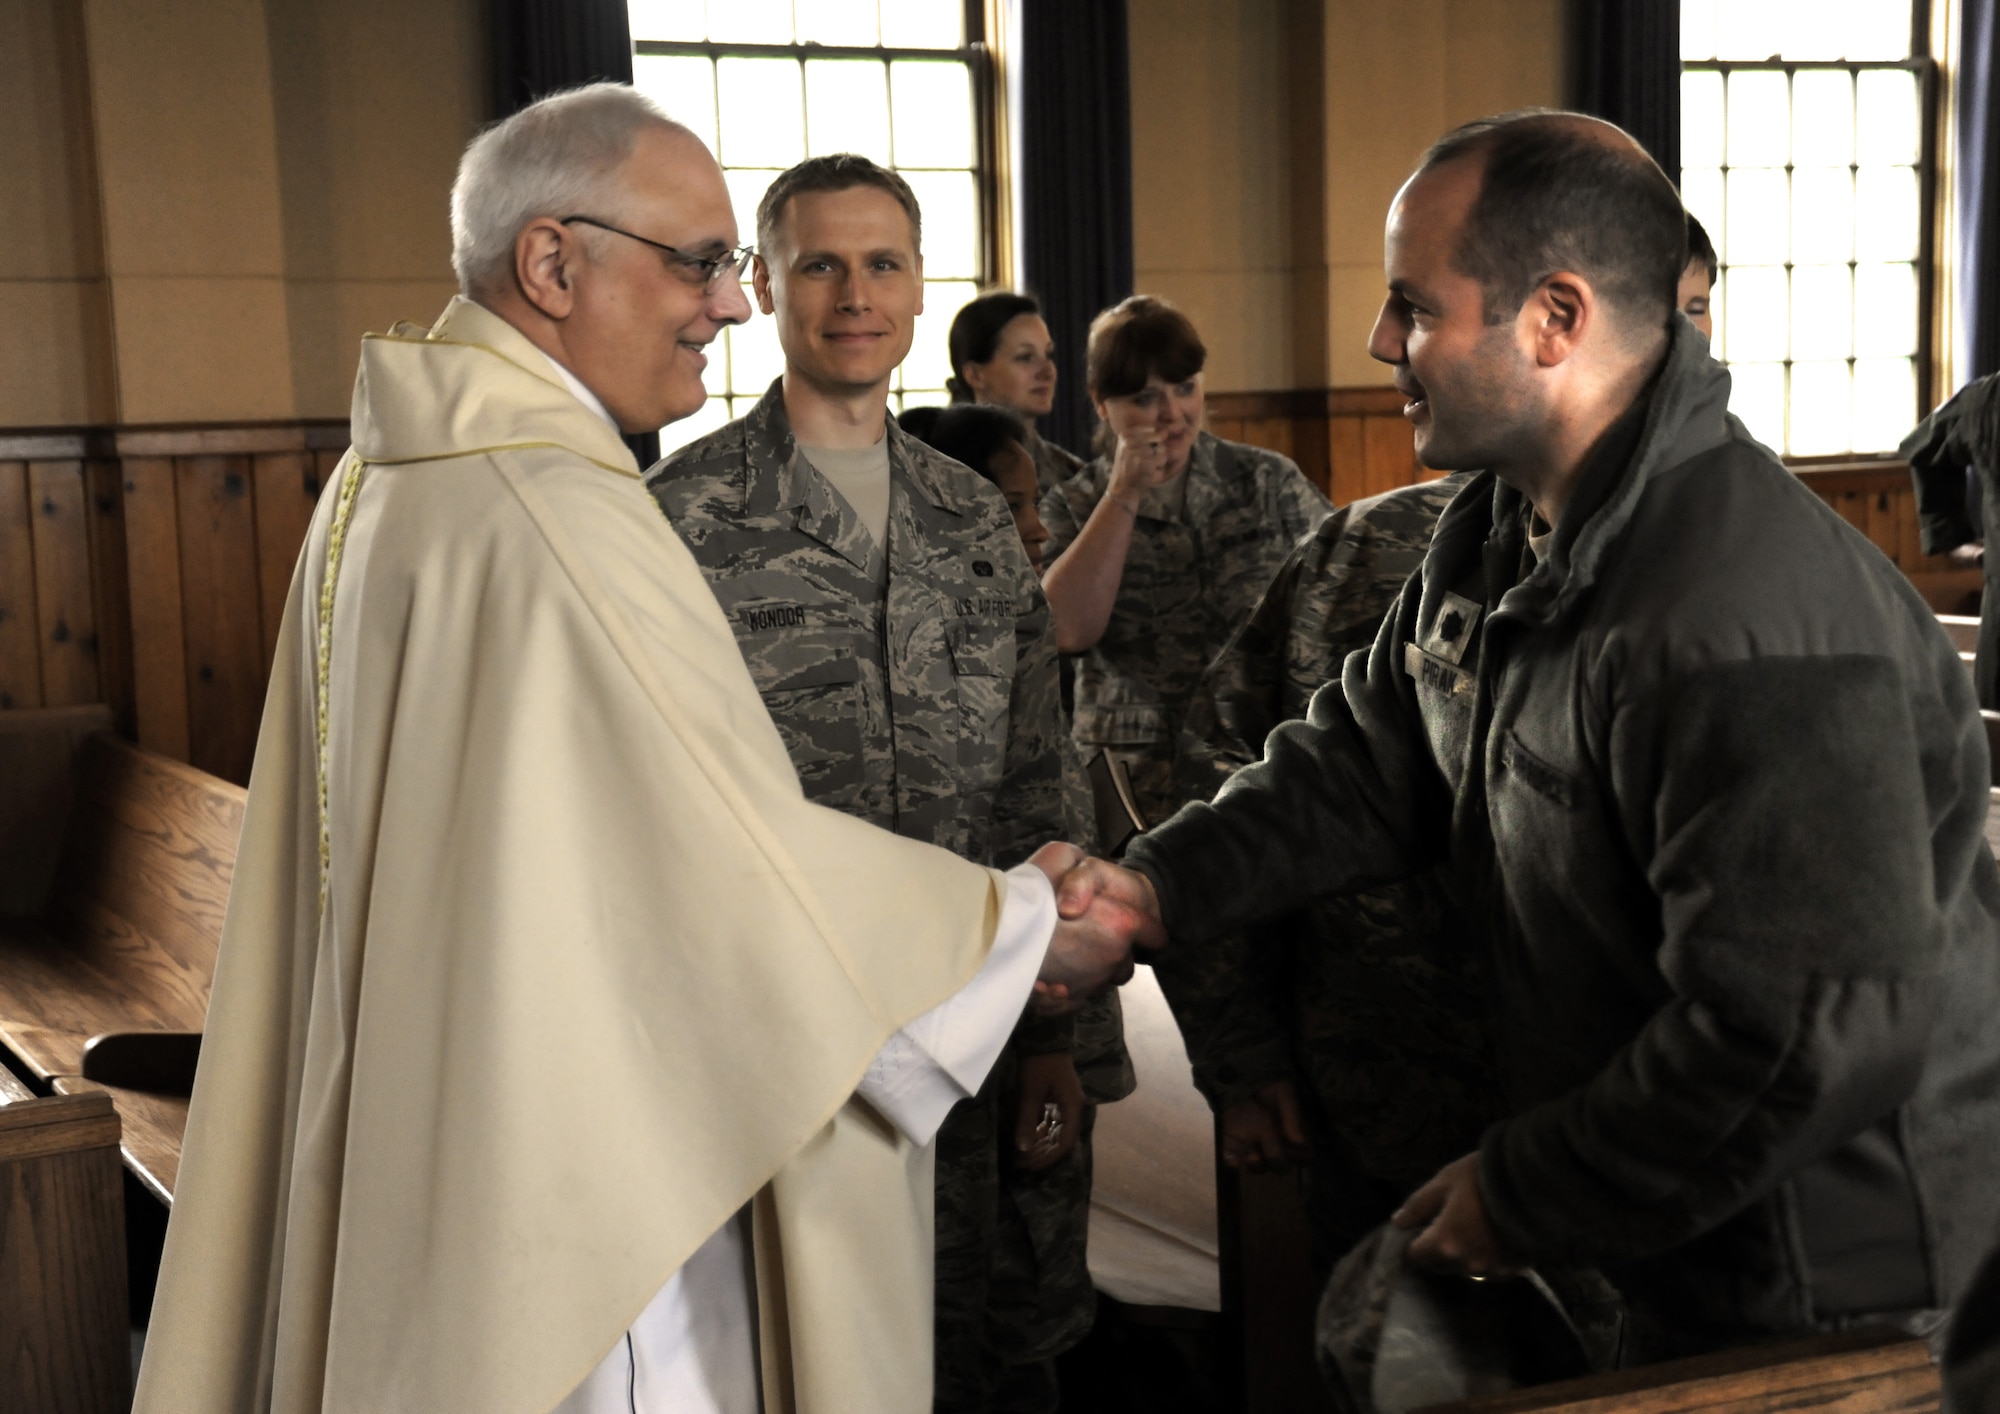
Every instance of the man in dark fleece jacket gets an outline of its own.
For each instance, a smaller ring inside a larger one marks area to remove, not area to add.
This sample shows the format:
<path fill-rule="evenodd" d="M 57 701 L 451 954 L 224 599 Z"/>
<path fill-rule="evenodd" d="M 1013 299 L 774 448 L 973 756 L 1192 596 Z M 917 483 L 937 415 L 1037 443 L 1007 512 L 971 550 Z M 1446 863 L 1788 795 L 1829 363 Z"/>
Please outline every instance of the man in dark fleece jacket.
<path fill-rule="evenodd" d="M 1983 838 L 1989 760 L 1969 681 L 1930 611 L 1890 563 L 1802 486 L 1726 412 L 1730 378 L 1671 304 L 1684 253 L 1677 195 L 1656 166 L 1617 128 L 1573 115 L 1519 114 L 1471 125 L 1443 138 L 1395 201 L 1386 233 L 1390 291 L 1370 351 L 1394 367 L 1427 465 L 1481 471 L 1445 511 L 1424 563 L 1365 652 L 1208 805 L 1192 805 L 1129 848 L 1128 869 L 1093 861 L 1065 882 L 1064 911 L 1108 891 L 1158 915 L 1174 949 L 1191 949 L 1311 900 L 1444 865 L 1488 968 L 1507 1117 L 1403 1205 L 1413 1259 L 1488 1276 L 1535 1264 L 1597 1267 L 1629 1305 L 1625 1364 L 1872 1319 L 1932 1336 L 1967 1283 L 2000 1215 L 2000 878 Z"/>

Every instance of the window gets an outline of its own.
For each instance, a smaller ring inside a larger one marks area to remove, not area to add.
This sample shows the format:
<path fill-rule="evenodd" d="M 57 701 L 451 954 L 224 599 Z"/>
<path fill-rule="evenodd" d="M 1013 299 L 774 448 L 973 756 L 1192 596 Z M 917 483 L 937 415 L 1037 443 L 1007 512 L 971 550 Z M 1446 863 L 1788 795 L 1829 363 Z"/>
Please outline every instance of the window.
<path fill-rule="evenodd" d="M 1722 269 L 1716 296 L 1715 347 L 1734 377 L 1731 408 L 1760 440 L 1790 456 L 1889 452 L 1917 421 L 1928 372 L 1929 248 L 1935 79 L 1914 6 L 1905 0 L 1682 0 L 1682 188 L 1685 201 L 1715 241 Z"/>
<path fill-rule="evenodd" d="M 992 276 L 988 78 L 979 34 L 968 34 L 965 0 L 659 0 L 629 0 L 636 86 L 701 136 L 722 163 L 743 240 L 753 243 L 756 205 L 778 173 L 808 156 L 855 151 L 903 174 L 922 208 L 926 313 L 918 318 L 912 351 L 892 382 L 891 408 L 946 402 L 946 332 L 953 314 Z M 783 368 L 773 320 L 758 313 L 747 324 L 725 331 L 707 374 L 710 397 L 704 411 L 662 432 L 663 448 L 677 447 L 748 411 Z"/>

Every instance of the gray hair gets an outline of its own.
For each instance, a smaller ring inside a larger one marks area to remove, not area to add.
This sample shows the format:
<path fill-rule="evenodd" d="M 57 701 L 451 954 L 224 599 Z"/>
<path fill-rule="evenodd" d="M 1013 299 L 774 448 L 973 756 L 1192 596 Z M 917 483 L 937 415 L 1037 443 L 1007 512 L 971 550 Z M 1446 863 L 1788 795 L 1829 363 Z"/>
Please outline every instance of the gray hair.
<path fill-rule="evenodd" d="M 614 177 L 634 147 L 639 132 L 650 125 L 687 133 L 651 99 L 625 84 L 599 82 L 551 95 L 488 127 L 470 143 L 461 160 L 451 196 L 452 260 L 461 291 L 471 297 L 490 284 L 512 264 L 515 240 L 523 226 L 535 219 L 585 214 L 616 220 L 624 201 Z"/>

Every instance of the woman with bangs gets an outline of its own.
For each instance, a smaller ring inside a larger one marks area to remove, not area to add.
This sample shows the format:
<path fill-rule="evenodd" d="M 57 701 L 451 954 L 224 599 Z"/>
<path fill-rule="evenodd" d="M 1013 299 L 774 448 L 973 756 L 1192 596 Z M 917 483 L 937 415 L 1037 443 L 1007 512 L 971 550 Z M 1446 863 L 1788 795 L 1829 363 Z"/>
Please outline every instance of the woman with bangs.
<path fill-rule="evenodd" d="M 1088 386 L 1099 421 L 1096 459 L 1044 496 L 1040 514 L 1048 530 L 1044 584 L 1062 653 L 1077 655 L 1073 735 L 1086 761 L 1102 750 L 1124 765 L 1147 825 L 1163 820 L 1183 803 L 1172 787 L 1172 762 L 1181 717 L 1205 667 L 1254 608 L 1294 544 L 1316 526 L 1332 505 L 1289 459 L 1265 449 L 1224 441 L 1203 430 L 1205 346 L 1187 317 L 1163 299 L 1139 294 L 1100 314 L 1091 326 L 1086 359 Z"/>

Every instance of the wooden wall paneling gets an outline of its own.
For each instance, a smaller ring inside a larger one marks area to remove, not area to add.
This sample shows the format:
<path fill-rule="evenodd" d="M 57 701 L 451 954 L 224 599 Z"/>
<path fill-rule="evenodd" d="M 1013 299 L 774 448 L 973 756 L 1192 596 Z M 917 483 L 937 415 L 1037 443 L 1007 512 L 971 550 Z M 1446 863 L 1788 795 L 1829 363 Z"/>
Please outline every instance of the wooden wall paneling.
<path fill-rule="evenodd" d="M 1365 419 L 1359 416 L 1335 416 L 1326 420 L 1329 474 L 1326 491 L 1335 505 L 1345 505 L 1366 495 L 1366 468 L 1364 426 Z"/>
<path fill-rule="evenodd" d="M 1393 418 L 1373 416 L 1364 419 L 1364 450 L 1366 495 L 1373 495 L 1414 484 L 1422 477 L 1423 472 L 1415 458 L 1413 432 L 1409 423 L 1399 415 Z"/>
<path fill-rule="evenodd" d="M 313 513 L 321 481 L 315 452 L 261 454 L 254 459 L 252 470 L 264 677 L 268 679 L 292 577 Z"/>
<path fill-rule="evenodd" d="M 42 702 L 38 617 L 36 608 L 33 548 L 27 467 L 22 461 L 0 461 L 0 709 L 39 707 Z"/>
<path fill-rule="evenodd" d="M 130 740 L 136 733 L 136 708 L 133 683 L 131 583 L 128 568 L 122 469 L 116 460 L 97 458 L 84 463 L 93 598 L 97 627 L 97 661 L 100 697 L 112 709 L 116 730 Z"/>
<path fill-rule="evenodd" d="M 182 600 L 189 716 L 188 763 L 240 785 L 248 779 L 266 681 L 250 457 L 242 455 L 201 455 L 176 459 Z"/>
<path fill-rule="evenodd" d="M 185 762 L 189 755 L 189 723 L 177 487 L 171 458 L 127 456 L 123 462 L 127 569 L 133 591 L 130 601 L 133 673 L 137 742 L 145 748 Z"/>
<path fill-rule="evenodd" d="M 1866 522 L 1864 532 L 1875 546 L 1894 562 L 1898 559 L 1901 539 L 1901 521 L 1906 511 L 1914 518 L 1914 501 L 1912 495 L 1898 495 L 1888 488 L 1873 490 L 1864 499 Z"/>
<path fill-rule="evenodd" d="M 88 704 L 100 700 L 96 659 L 97 633 L 89 550 L 89 525 L 81 461 L 28 462 L 38 632 L 40 641 L 43 704 L 50 707 Z"/>

